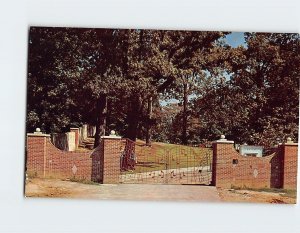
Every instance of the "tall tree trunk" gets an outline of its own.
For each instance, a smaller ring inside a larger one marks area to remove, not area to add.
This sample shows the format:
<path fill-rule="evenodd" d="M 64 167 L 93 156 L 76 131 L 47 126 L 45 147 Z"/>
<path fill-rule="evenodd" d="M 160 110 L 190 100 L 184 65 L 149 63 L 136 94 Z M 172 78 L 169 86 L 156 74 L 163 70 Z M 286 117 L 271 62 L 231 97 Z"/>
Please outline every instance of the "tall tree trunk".
<path fill-rule="evenodd" d="M 182 144 L 186 145 L 187 143 L 187 117 L 188 119 L 187 112 L 188 96 L 188 87 L 187 83 L 184 83 L 183 96 L 183 114 L 182 121 L 183 119 L 182 126 Z"/>
<path fill-rule="evenodd" d="M 149 97 L 148 102 L 147 111 L 148 117 L 148 121 L 146 127 L 147 127 L 146 130 L 146 145 L 151 146 L 151 140 L 152 134 L 151 130 L 152 124 L 151 119 L 152 121 L 152 97 Z"/>
<path fill-rule="evenodd" d="M 133 97 L 131 102 L 130 103 L 130 108 L 129 112 L 127 116 L 127 120 L 128 126 L 126 133 L 126 137 L 130 139 L 131 140 L 136 141 L 138 130 L 139 119 L 141 110 L 141 102 L 139 97 L 138 96 L 134 96 L 136 97 Z"/>
<path fill-rule="evenodd" d="M 101 136 L 104 136 L 105 134 L 106 121 L 107 105 L 107 97 L 104 93 L 102 96 L 101 94 L 97 102 L 96 107 L 97 116 L 96 127 L 95 139 L 94 144 L 94 148 L 96 148 L 100 143 Z"/>

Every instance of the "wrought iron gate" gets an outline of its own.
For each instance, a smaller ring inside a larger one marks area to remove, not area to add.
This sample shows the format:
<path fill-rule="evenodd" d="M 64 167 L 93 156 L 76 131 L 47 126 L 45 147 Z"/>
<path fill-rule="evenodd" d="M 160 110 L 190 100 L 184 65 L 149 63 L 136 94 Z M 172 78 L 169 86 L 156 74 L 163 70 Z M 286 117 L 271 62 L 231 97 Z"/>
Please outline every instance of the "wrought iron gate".
<path fill-rule="evenodd" d="M 121 173 L 119 179 L 119 183 L 137 183 L 160 184 L 197 184 L 210 185 L 212 176 L 212 148 L 207 148 L 193 147 L 180 145 L 156 143 L 155 147 L 149 147 L 142 144 L 144 143 L 136 143 L 130 140 L 126 139 L 120 161 Z"/>

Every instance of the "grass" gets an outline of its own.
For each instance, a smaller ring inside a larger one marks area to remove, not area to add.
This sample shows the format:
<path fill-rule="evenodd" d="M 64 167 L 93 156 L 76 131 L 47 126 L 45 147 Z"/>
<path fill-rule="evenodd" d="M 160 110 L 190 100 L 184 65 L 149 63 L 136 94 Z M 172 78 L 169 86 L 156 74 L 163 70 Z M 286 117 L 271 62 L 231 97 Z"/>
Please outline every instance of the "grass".
<path fill-rule="evenodd" d="M 137 158 L 137 163 L 134 171 L 131 171 L 131 173 L 136 173 L 152 171 L 170 169 L 176 169 L 189 167 L 202 166 L 210 166 L 212 159 L 212 150 L 209 148 L 192 147 L 188 146 L 155 142 L 152 143 L 151 147 L 145 145 L 144 141 L 137 140 L 136 144 L 135 151 Z"/>
<path fill-rule="evenodd" d="M 135 170 L 131 171 L 127 171 L 123 173 L 138 173 L 152 171 L 157 171 L 168 169 L 180 169 L 178 168 L 209 166 L 211 165 L 212 157 L 212 148 L 207 148 L 193 147 L 189 146 L 173 144 L 158 142 L 152 142 L 151 147 L 145 145 L 145 142 L 141 140 L 137 140 L 135 144 L 135 153 L 137 157 L 137 162 L 138 162 L 135 166 Z M 88 149 L 83 147 L 85 142 L 91 143 L 95 139 L 91 138 L 87 138 L 81 147 L 78 148 L 77 151 L 85 152 L 86 151 L 92 151 Z"/>

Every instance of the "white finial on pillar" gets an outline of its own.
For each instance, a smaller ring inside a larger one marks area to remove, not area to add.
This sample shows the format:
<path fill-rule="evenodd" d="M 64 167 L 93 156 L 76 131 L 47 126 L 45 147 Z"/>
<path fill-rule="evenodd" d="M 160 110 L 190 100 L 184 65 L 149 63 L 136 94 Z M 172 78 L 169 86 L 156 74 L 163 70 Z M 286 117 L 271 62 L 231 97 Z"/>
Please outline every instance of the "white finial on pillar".
<path fill-rule="evenodd" d="M 216 141 L 213 142 L 216 143 L 224 143 L 233 144 L 234 142 L 235 141 L 230 141 L 226 139 L 225 135 L 221 134 L 223 135 L 220 135 L 220 139 Z"/>
<path fill-rule="evenodd" d="M 40 134 L 38 135 L 42 134 L 41 129 L 40 128 L 36 128 L 35 132 L 33 133 L 36 134 Z"/>
<path fill-rule="evenodd" d="M 116 132 L 113 130 L 111 130 L 110 135 L 111 136 L 116 136 Z"/>
<path fill-rule="evenodd" d="M 116 131 L 115 130 L 111 130 L 110 135 L 108 136 L 101 136 L 101 138 L 105 138 L 104 139 L 106 138 L 115 139 L 121 139 L 121 137 L 116 135 Z"/>
<path fill-rule="evenodd" d="M 282 144 L 292 146 L 296 146 L 299 144 L 295 142 L 294 142 L 291 137 L 287 137 L 286 142 Z"/>
<path fill-rule="evenodd" d="M 287 141 L 286 143 L 291 144 L 289 143 L 293 143 L 292 139 L 293 138 L 289 137 L 288 136 Z"/>
<path fill-rule="evenodd" d="M 27 136 L 31 136 L 46 137 L 50 137 L 50 134 L 44 134 L 43 131 L 42 133 L 40 128 L 39 128 L 37 128 L 36 127 L 35 132 L 31 133 L 27 133 Z"/>

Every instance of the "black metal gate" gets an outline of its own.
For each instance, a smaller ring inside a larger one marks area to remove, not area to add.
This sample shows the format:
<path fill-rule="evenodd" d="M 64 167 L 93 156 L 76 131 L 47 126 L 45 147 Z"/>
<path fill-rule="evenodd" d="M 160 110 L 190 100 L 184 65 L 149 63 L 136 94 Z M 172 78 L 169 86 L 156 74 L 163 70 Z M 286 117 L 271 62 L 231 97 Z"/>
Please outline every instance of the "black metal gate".
<path fill-rule="evenodd" d="M 121 173 L 119 179 L 119 183 L 130 183 L 134 184 L 137 183 L 160 184 L 195 184 L 210 185 L 212 177 L 212 148 L 204 148 L 170 144 L 158 143 L 150 147 L 146 146 L 141 142 L 136 143 L 128 139 L 124 140 L 124 148 L 121 156 L 120 163 Z"/>

